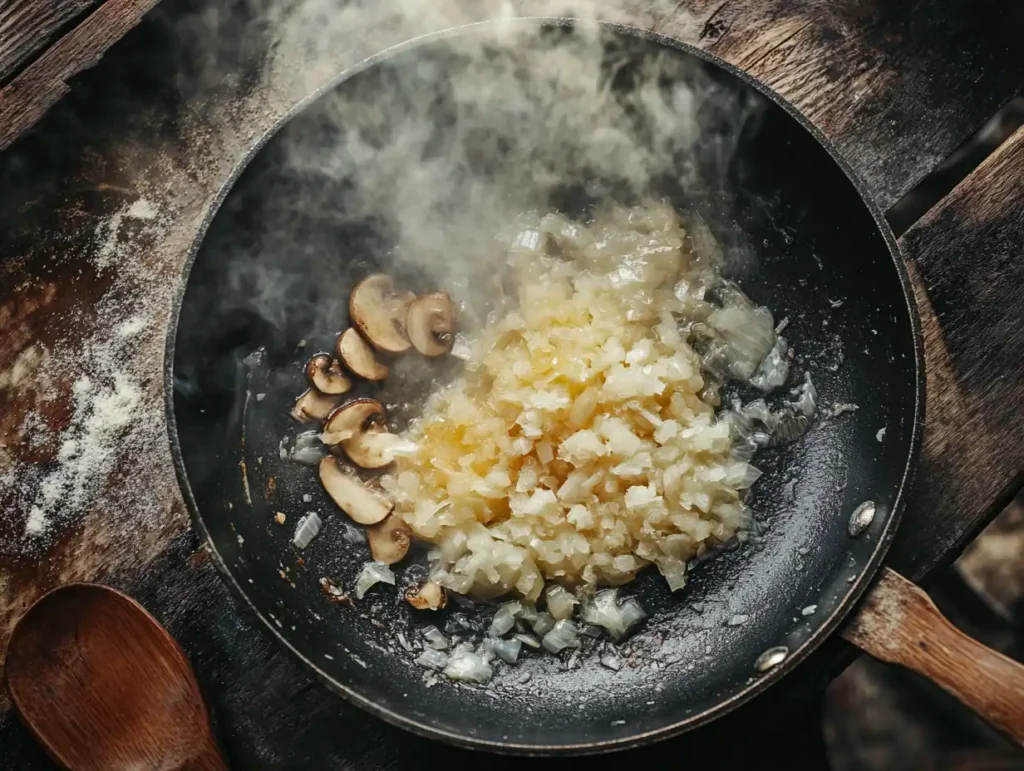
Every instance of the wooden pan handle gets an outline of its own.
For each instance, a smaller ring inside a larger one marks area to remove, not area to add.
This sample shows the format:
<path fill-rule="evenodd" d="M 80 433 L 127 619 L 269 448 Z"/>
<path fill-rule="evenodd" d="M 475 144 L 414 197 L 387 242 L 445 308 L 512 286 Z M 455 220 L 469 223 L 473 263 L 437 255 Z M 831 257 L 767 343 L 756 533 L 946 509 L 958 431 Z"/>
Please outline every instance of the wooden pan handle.
<path fill-rule="evenodd" d="M 1024 747 L 1024 666 L 985 646 L 956 629 L 940 612 L 925 592 L 908 580 L 886 568 L 853 619 L 844 628 L 841 636 L 874 657 L 887 662 L 899 664 L 928 678 L 946 690 L 1012 740 Z"/>

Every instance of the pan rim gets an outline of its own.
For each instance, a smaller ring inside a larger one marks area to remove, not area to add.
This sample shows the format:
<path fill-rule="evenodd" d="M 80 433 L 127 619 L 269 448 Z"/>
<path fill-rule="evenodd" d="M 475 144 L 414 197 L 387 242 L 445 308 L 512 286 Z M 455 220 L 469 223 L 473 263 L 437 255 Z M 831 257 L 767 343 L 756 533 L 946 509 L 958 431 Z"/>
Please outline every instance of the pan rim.
<path fill-rule="evenodd" d="M 284 126 L 325 94 L 350 78 L 401 52 L 497 24 L 570 26 L 582 20 L 571 17 L 524 16 L 505 19 L 487 19 L 416 36 L 382 50 L 341 71 L 321 87 L 300 100 L 258 138 L 228 175 L 207 211 L 190 246 L 171 313 L 164 353 L 164 400 L 171 454 L 181 493 L 205 549 L 230 590 L 258 618 L 277 643 L 304 664 L 331 691 L 374 716 L 417 735 L 467 749 L 521 756 L 578 756 L 607 753 L 652 744 L 707 725 L 755 698 L 781 679 L 837 631 L 879 572 L 901 519 L 920 453 L 925 415 L 925 364 L 920 319 L 909 274 L 895 236 L 864 181 L 829 139 L 792 104 L 764 82 L 715 55 L 662 33 L 622 23 L 596 20 L 602 29 L 663 45 L 695 57 L 735 77 L 777 105 L 815 139 L 845 175 L 870 214 L 887 247 L 901 285 L 911 328 L 914 356 L 914 406 L 908 452 L 900 481 L 870 558 L 857 568 L 856 577 L 830 612 L 785 661 L 709 709 L 655 729 L 616 739 L 578 744 L 530 744 L 493 741 L 435 727 L 382 706 L 323 671 L 318 664 L 297 649 L 250 598 L 214 544 L 194 496 L 184 464 L 174 411 L 174 357 L 182 307 L 193 265 L 209 229 L 228 195 L 253 159 Z"/>

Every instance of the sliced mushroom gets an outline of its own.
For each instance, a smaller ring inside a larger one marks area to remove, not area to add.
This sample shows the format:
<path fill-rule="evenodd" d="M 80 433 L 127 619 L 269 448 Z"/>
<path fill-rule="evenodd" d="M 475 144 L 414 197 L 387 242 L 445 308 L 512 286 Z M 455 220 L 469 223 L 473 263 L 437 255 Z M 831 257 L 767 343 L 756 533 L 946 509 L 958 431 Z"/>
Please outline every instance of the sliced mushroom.
<path fill-rule="evenodd" d="M 444 588 L 434 581 L 429 581 L 422 584 L 408 587 L 405 592 L 405 599 L 411 606 L 419 610 L 438 610 L 444 608 L 447 603 L 447 594 Z"/>
<path fill-rule="evenodd" d="M 341 466 L 335 457 L 328 455 L 319 464 L 319 474 L 322 484 L 332 499 L 354 522 L 364 525 L 374 525 L 385 519 L 393 509 L 394 504 L 379 492 L 370 488 Z"/>
<path fill-rule="evenodd" d="M 353 323 L 369 342 L 378 350 L 390 353 L 404 353 L 412 346 L 404 328 L 409 305 L 416 298 L 410 293 L 396 293 L 392 279 L 384 274 L 373 274 L 357 284 L 350 297 L 349 311 Z"/>
<path fill-rule="evenodd" d="M 321 393 L 327 395 L 342 395 L 351 389 L 352 383 L 343 373 L 340 363 L 332 358 L 329 354 L 321 353 L 312 357 L 306 365 L 306 374 L 312 385 Z"/>
<path fill-rule="evenodd" d="M 438 292 L 418 297 L 410 304 L 406 321 L 406 332 L 413 346 L 422 354 L 429 357 L 437 357 L 448 353 L 453 347 L 455 335 L 455 311 L 453 303 L 446 293 Z"/>
<path fill-rule="evenodd" d="M 385 520 L 367 529 L 367 538 L 372 558 L 376 561 L 390 565 L 401 561 L 409 551 L 412 531 L 398 515 L 392 513 Z"/>
<path fill-rule="evenodd" d="M 336 349 L 338 357 L 350 371 L 359 376 L 372 381 L 380 381 L 386 379 L 389 373 L 389 368 L 378 361 L 372 348 L 355 328 L 349 328 L 338 337 Z"/>
<path fill-rule="evenodd" d="M 341 396 L 323 394 L 311 387 L 297 399 L 290 416 L 301 422 L 311 422 L 323 420 L 337 407 Z"/>
<path fill-rule="evenodd" d="M 382 403 L 372 399 L 358 399 L 336 407 L 327 417 L 321 440 L 325 444 L 332 446 L 337 445 L 362 433 L 373 430 L 374 426 L 383 427 L 386 419 L 386 413 Z"/>

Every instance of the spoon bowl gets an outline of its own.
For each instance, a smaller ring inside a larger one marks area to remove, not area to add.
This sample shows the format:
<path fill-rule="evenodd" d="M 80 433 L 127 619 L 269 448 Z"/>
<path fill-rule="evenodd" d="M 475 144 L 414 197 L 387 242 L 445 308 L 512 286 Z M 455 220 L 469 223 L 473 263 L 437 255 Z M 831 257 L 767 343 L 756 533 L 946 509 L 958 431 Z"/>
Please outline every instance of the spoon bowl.
<path fill-rule="evenodd" d="M 52 759 L 61 766 L 76 771 L 118 771 L 130 769 L 226 771 L 227 767 L 212 735 L 208 714 L 191 666 L 177 642 L 140 604 L 118 591 L 95 584 L 69 584 L 44 595 L 21 617 L 9 641 L 6 663 L 7 686 L 20 717 Z"/>

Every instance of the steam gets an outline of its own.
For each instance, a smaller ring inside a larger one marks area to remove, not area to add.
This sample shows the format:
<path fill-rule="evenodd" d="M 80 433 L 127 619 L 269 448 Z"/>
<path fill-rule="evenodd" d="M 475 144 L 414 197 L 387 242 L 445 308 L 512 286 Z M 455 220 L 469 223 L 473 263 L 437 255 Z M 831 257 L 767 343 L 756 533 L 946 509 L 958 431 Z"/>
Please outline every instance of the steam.
<path fill-rule="evenodd" d="M 379 268 L 409 281 L 414 290 L 443 289 L 484 316 L 495 291 L 494 278 L 518 219 L 523 212 L 561 210 L 578 217 L 605 201 L 628 203 L 665 196 L 727 226 L 729 204 L 723 197 L 741 130 L 757 112 L 758 101 L 683 53 L 597 23 L 592 2 L 534 2 L 496 6 L 477 0 L 410 0 L 400 3 L 320 1 L 296 5 L 262 0 L 256 10 L 277 41 L 261 75 L 270 103 L 293 103 L 333 84 L 340 74 L 339 42 L 365 46 L 364 56 L 426 32 L 462 28 L 401 45 L 326 92 L 283 129 L 258 161 L 261 185 L 274 188 L 274 204 L 246 214 L 247 199 L 228 203 L 246 223 L 245 259 L 233 259 L 226 279 L 229 293 L 276 328 L 294 322 L 296 304 L 309 297 L 303 323 L 311 334 L 340 331 L 348 288 L 369 271 Z M 624 0 L 601 6 L 602 18 L 637 17 Z M 522 14 L 575 19 L 569 26 L 517 19 Z M 335 298 L 301 285 L 307 280 L 331 287 Z M 306 267 L 280 261 L 282 251 Z"/>

